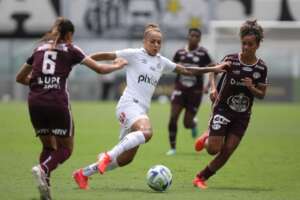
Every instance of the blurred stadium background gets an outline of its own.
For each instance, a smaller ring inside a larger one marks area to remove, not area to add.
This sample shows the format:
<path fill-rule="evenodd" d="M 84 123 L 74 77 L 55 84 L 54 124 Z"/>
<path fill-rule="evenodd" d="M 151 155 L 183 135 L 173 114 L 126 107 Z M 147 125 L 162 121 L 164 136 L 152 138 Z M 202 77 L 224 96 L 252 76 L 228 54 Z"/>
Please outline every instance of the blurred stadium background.
<path fill-rule="evenodd" d="M 256 17 L 265 29 L 266 38 L 258 53 L 266 61 L 269 68 L 269 81 L 271 85 L 267 97 L 267 101 L 300 101 L 300 9 L 300 0 L 294 0 L 71 0 L 0 0 L 0 97 L 1 101 L 18 100 L 25 100 L 27 92 L 27 88 L 15 83 L 15 75 L 20 66 L 31 53 L 41 35 L 48 30 L 57 16 L 64 16 L 71 19 L 76 26 L 75 41 L 87 54 L 97 51 L 109 51 L 132 47 L 140 47 L 144 25 L 149 22 L 156 22 L 160 25 L 164 33 L 164 42 L 161 53 L 171 59 L 176 50 L 184 45 L 187 29 L 191 27 L 201 28 L 203 32 L 202 43 L 209 51 L 217 63 L 225 54 L 240 51 L 238 28 L 244 20 Z M 70 77 L 71 100 L 98 100 L 102 91 L 102 85 L 106 83 L 112 83 L 113 87 L 110 92 L 109 99 L 114 99 L 119 96 L 124 86 L 124 71 L 108 76 L 99 76 L 84 67 L 77 66 Z M 155 92 L 155 98 L 169 95 L 172 88 L 172 81 L 174 77 L 170 75 L 162 78 L 161 83 Z"/>

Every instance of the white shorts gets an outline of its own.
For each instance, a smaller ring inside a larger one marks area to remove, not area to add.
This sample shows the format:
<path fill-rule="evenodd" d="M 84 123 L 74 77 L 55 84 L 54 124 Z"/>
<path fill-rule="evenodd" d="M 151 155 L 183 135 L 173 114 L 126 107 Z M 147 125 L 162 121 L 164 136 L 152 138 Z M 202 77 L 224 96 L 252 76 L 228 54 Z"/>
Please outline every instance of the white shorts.
<path fill-rule="evenodd" d="M 119 138 L 120 140 L 129 133 L 130 130 L 132 125 L 138 120 L 144 118 L 148 119 L 147 113 L 147 109 L 142 106 L 139 104 L 132 101 L 127 101 L 125 102 L 119 103 L 116 110 L 116 116 L 120 123 L 121 129 Z"/>

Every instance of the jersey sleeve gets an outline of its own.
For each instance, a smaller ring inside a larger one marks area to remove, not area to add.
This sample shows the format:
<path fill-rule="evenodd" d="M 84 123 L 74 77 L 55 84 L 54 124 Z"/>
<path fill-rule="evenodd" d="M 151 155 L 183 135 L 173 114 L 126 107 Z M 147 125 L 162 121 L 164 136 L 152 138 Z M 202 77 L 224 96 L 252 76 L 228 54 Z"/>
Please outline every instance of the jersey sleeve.
<path fill-rule="evenodd" d="M 205 64 L 208 65 L 212 63 L 212 60 L 209 54 L 206 52 L 205 55 Z"/>
<path fill-rule="evenodd" d="M 86 57 L 86 55 L 82 49 L 77 46 L 74 45 L 74 48 L 72 48 L 73 58 L 73 64 L 77 64 L 82 62 Z"/>
<path fill-rule="evenodd" d="M 257 81 L 258 83 L 267 84 L 267 68 L 264 68 L 266 69 L 262 72 L 261 76 Z"/>
<path fill-rule="evenodd" d="M 33 55 L 31 55 L 31 56 L 27 58 L 26 62 L 28 65 L 32 65 L 33 63 Z"/>
<path fill-rule="evenodd" d="M 163 73 L 169 73 L 174 71 L 176 67 L 176 63 L 175 63 L 164 57 L 162 57 L 163 71 Z"/>
<path fill-rule="evenodd" d="M 115 52 L 117 57 L 121 57 L 125 59 L 129 62 L 129 60 L 133 57 L 131 56 L 135 55 L 136 51 L 136 49 L 131 49 L 127 48 L 129 49 L 118 50 Z"/>
<path fill-rule="evenodd" d="M 173 62 L 178 63 L 180 61 L 179 52 L 177 51 L 174 56 L 173 58 Z"/>

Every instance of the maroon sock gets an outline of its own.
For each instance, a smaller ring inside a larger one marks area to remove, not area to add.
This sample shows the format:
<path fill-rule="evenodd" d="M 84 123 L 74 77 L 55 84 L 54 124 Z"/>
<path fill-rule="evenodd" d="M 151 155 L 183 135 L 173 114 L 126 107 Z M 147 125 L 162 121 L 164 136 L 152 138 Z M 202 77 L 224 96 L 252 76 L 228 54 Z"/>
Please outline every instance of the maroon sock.
<path fill-rule="evenodd" d="M 65 161 L 70 157 L 71 153 L 70 149 L 66 148 L 59 148 L 58 150 L 54 151 L 52 151 L 50 155 L 48 157 L 41 165 L 42 169 L 48 174 L 48 177 L 52 171 L 57 168 L 58 164 L 62 164 Z"/>
<path fill-rule="evenodd" d="M 41 164 L 49 157 L 52 151 L 56 151 L 52 148 L 43 147 L 41 154 L 40 152 L 39 163 Z"/>
<path fill-rule="evenodd" d="M 197 174 L 197 178 L 198 177 L 204 180 L 208 180 L 209 178 L 210 177 L 216 173 L 208 168 L 210 167 L 206 166 L 208 167 L 205 168 Z"/>

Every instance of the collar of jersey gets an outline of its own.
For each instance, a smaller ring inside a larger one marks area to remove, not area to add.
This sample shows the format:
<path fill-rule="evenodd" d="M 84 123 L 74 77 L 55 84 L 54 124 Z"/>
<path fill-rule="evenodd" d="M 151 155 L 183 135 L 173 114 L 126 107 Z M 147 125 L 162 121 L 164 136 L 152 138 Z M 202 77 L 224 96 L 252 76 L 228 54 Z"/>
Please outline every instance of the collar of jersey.
<path fill-rule="evenodd" d="M 148 56 L 153 57 L 159 57 L 162 56 L 158 53 L 154 56 L 149 55 L 143 46 L 142 48 L 141 46 L 141 51 Z"/>

